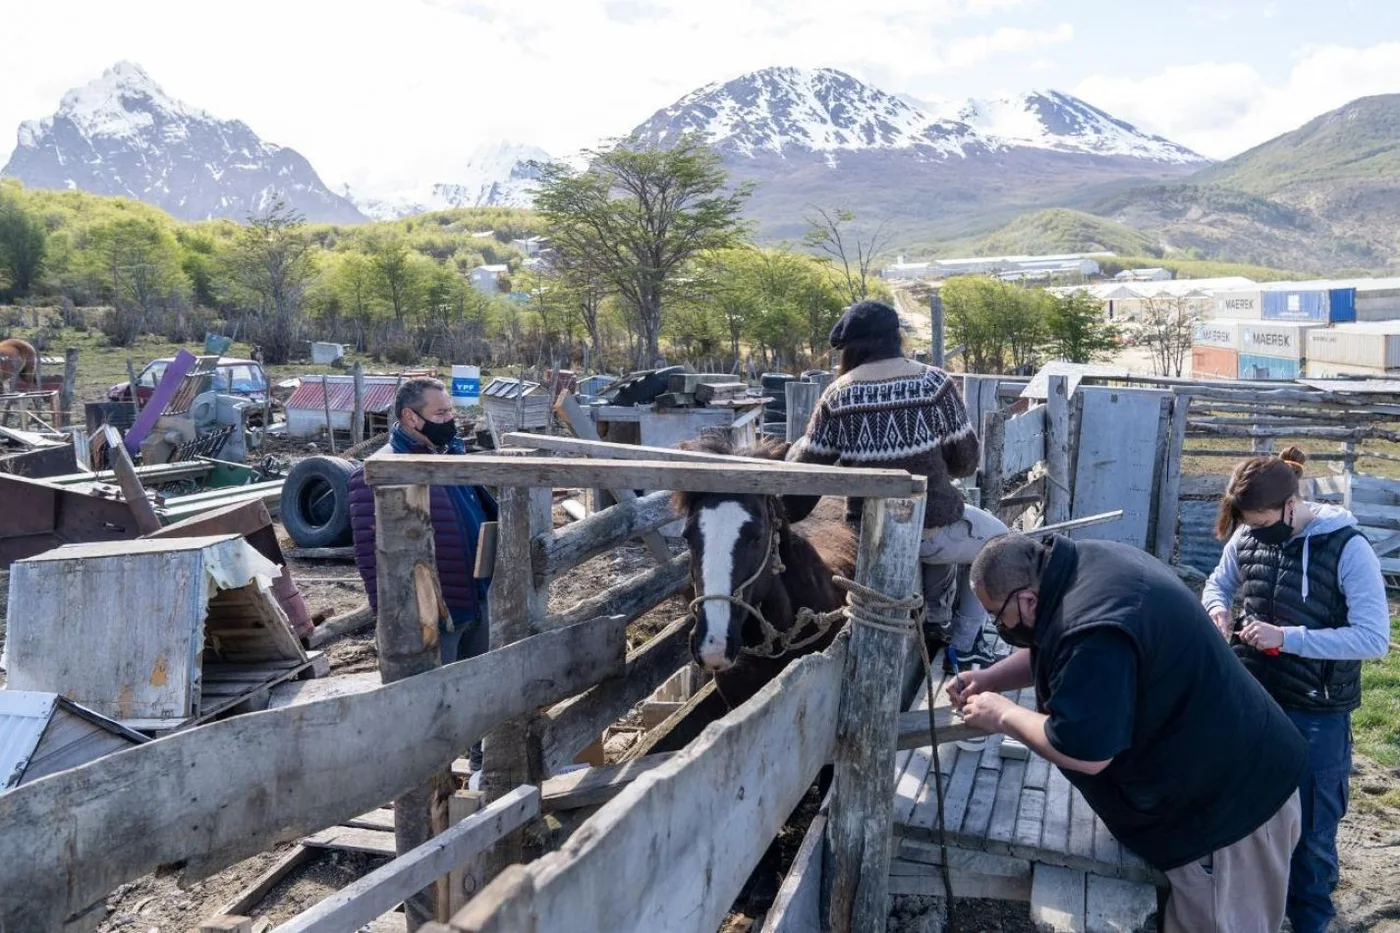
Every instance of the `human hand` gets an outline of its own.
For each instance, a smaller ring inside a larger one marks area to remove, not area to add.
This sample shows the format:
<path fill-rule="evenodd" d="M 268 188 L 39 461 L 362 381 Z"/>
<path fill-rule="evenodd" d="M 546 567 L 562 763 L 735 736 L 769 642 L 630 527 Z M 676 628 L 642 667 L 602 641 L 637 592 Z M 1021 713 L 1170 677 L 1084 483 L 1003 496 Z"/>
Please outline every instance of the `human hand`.
<path fill-rule="evenodd" d="M 1256 619 L 1251 619 L 1245 625 L 1240 634 L 1241 641 L 1266 654 L 1277 654 L 1283 645 L 1284 633 L 1282 628 Z"/>
<path fill-rule="evenodd" d="M 1221 607 L 1210 610 L 1209 616 L 1222 636 L 1228 642 L 1232 634 L 1233 624 L 1228 609 Z"/>
<path fill-rule="evenodd" d="M 1004 732 L 1004 717 L 1007 711 L 1017 708 L 1015 703 L 1003 695 L 992 692 L 983 692 L 969 698 L 962 708 L 963 723 L 986 732 Z"/>
<path fill-rule="evenodd" d="M 982 670 L 972 670 L 958 673 L 948 684 L 947 691 L 954 708 L 961 710 L 970 698 L 986 691 L 985 674 Z"/>

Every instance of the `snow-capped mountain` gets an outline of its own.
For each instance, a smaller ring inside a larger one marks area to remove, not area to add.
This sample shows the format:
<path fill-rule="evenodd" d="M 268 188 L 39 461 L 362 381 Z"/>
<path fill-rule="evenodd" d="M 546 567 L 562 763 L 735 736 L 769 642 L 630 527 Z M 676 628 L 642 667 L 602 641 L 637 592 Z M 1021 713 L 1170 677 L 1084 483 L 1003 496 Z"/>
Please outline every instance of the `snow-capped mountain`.
<path fill-rule="evenodd" d="M 1057 92 L 1034 92 L 999 101 L 929 102 L 881 90 L 835 69 L 769 68 L 698 89 L 656 113 L 632 132 L 638 145 L 667 146 L 684 134 L 696 134 L 719 152 L 732 178 L 755 184 L 746 210 L 765 237 L 800 237 L 813 205 L 850 207 L 867 216 L 891 218 L 896 225 L 922 234 L 963 235 L 985 225 L 988 217 L 1006 217 L 1043 207 L 1070 206 L 1131 184 L 1168 181 L 1200 169 L 1207 161 L 1180 146 L 1140 131 L 1076 98 Z"/>
<path fill-rule="evenodd" d="M 345 193 L 363 213 L 376 220 L 394 219 L 432 211 L 469 207 L 504 207 L 527 208 L 533 206 L 533 195 L 538 186 L 538 170 L 534 163 L 550 162 L 551 156 L 539 147 L 513 142 L 504 141 L 481 146 L 466 160 L 458 181 L 436 183 L 426 190 L 411 190 L 378 196 L 352 194 L 346 185 Z"/>
<path fill-rule="evenodd" d="M 278 196 L 312 222 L 358 222 L 366 219 L 349 201 L 329 190 L 306 159 L 294 150 L 263 141 L 242 121 L 220 119 L 167 95 L 136 63 L 120 62 L 94 81 L 65 93 L 54 115 L 20 124 L 16 149 L 0 174 L 16 178 L 33 188 L 78 189 L 100 194 L 126 196 L 149 202 L 182 219 L 232 218 L 239 221 L 266 209 Z"/>
<path fill-rule="evenodd" d="M 786 157 L 822 153 L 833 167 L 843 151 L 906 150 L 925 156 L 967 156 L 1020 147 L 1103 156 L 1117 156 L 1171 164 L 1204 164 L 1208 160 L 1161 137 L 1146 134 L 1073 96 L 1056 91 L 1036 91 L 997 100 L 929 101 L 885 92 L 838 70 L 773 67 L 702 87 L 655 114 L 634 131 L 643 143 L 661 145 L 683 133 L 698 133 L 726 155 L 754 158 L 769 155 Z"/>

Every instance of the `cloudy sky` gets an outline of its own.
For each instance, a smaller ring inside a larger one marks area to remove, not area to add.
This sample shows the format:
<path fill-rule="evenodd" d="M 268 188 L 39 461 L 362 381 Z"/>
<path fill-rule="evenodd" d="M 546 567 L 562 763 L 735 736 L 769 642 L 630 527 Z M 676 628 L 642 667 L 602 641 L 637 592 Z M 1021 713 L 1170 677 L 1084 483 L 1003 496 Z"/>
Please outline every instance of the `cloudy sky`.
<path fill-rule="evenodd" d="M 989 96 L 1040 87 L 1070 91 L 1122 118 L 1214 157 L 1226 158 L 1361 95 L 1400 92 L 1400 4 L 1392 0 L 1222 0 L 1174 3 L 1091 0 L 243 0 L 236 4 L 163 0 L 0 0 L 6 54 L 0 56 L 0 164 L 8 157 L 19 121 L 51 114 L 64 91 L 92 79 L 117 60 L 137 61 L 169 94 L 221 117 L 242 119 L 265 139 L 301 150 L 328 182 L 382 193 L 448 180 L 476 146 L 504 139 L 533 143 L 559 155 L 622 133 L 693 88 L 770 65 L 841 68 L 885 90 L 927 99 Z"/>

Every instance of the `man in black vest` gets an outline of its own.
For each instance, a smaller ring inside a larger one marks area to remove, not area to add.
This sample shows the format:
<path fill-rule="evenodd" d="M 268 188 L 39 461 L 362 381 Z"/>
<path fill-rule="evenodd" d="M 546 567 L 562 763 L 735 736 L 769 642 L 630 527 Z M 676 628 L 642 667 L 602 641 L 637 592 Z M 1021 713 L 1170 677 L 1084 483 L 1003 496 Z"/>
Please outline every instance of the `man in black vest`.
<path fill-rule="evenodd" d="M 1198 601 L 1167 567 L 1138 549 L 1111 542 L 1076 542 L 1058 536 L 1043 544 L 1015 534 L 990 541 L 971 568 L 973 589 L 1008 644 L 1020 649 L 990 668 L 958 674 L 948 691 L 969 724 L 1015 738 L 1059 768 L 1122 844 L 1165 873 L 1172 886 L 1162 928 L 1173 933 L 1276 933 L 1284 916 L 1289 859 L 1300 832 L 1298 784 L 1308 764 L 1305 742 L 1277 704 L 1236 661 Z M 1035 685 L 1037 712 L 1020 707 L 1000 692 Z"/>

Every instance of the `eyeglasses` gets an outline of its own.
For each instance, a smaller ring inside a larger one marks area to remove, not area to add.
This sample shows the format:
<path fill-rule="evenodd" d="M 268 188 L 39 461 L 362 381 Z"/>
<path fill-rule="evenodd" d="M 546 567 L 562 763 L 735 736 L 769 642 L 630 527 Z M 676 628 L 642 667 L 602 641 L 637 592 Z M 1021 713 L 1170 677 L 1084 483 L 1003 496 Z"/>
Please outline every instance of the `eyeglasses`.
<path fill-rule="evenodd" d="M 999 609 L 992 617 L 993 623 L 1000 624 L 1001 618 L 1005 611 L 1009 606 L 1021 593 L 1029 591 L 1031 587 L 1022 587 L 1015 590 L 1008 596 Z"/>

